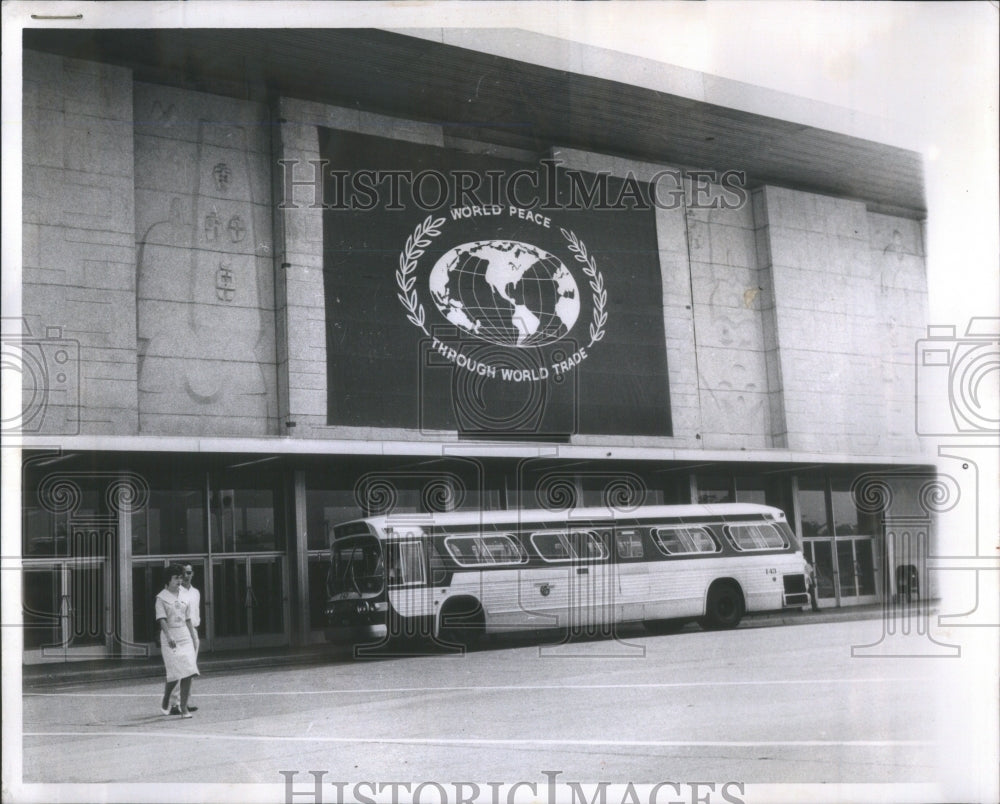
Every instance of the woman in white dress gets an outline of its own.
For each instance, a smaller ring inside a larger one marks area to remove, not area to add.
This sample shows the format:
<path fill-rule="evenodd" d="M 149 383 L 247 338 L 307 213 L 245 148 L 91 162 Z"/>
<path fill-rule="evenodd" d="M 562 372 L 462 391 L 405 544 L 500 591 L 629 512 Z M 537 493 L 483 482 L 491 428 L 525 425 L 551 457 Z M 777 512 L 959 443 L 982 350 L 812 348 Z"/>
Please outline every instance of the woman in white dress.
<path fill-rule="evenodd" d="M 187 706 L 193 677 L 199 675 L 196 660 L 194 629 L 190 619 L 189 605 L 179 595 L 183 571 L 181 566 L 172 563 L 164 572 L 164 587 L 156 597 L 155 606 L 157 622 L 160 629 L 160 645 L 166 671 L 166 682 L 161 704 L 162 715 L 170 715 L 169 705 L 170 695 L 176 685 L 180 682 L 180 702 L 181 718 L 192 718 Z"/>

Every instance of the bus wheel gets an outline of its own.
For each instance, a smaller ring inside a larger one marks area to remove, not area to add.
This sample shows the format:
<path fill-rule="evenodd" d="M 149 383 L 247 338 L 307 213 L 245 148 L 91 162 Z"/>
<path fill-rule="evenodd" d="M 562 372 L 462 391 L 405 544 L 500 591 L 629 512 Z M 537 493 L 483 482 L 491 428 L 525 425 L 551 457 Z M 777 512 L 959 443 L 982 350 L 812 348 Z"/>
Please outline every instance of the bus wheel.
<path fill-rule="evenodd" d="M 734 582 L 717 582 L 712 584 L 708 592 L 705 616 L 698 622 L 705 630 L 715 630 L 735 628 L 741 620 L 745 612 L 745 605 L 742 593 L 738 585 Z"/>
<path fill-rule="evenodd" d="M 450 602 L 441 610 L 438 642 L 450 645 L 459 645 L 467 649 L 475 648 L 481 641 L 485 631 L 485 613 L 479 601 L 473 598 L 461 598 Z"/>

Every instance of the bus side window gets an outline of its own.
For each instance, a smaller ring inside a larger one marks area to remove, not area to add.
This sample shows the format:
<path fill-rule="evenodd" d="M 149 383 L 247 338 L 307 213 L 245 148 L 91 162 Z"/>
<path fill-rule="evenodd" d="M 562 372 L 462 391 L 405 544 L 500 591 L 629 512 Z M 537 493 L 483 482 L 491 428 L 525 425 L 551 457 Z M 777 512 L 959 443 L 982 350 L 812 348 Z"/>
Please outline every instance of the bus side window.
<path fill-rule="evenodd" d="M 586 546 L 586 554 L 588 558 L 599 559 L 603 559 L 607 557 L 608 553 L 608 535 L 606 531 L 592 532 L 583 534 L 584 542 Z"/>
<path fill-rule="evenodd" d="M 542 532 L 531 534 L 531 541 L 538 552 L 544 559 L 560 561 L 569 559 L 571 557 L 562 533 Z"/>
<path fill-rule="evenodd" d="M 677 532 L 669 532 L 661 536 L 661 542 L 668 553 L 679 553 L 684 552 L 684 547 Z"/>
<path fill-rule="evenodd" d="M 619 531 L 615 533 L 616 550 L 619 558 L 642 558 L 644 554 L 641 539 L 637 531 L 631 530 Z"/>
<path fill-rule="evenodd" d="M 567 536 L 569 546 L 574 557 L 589 560 L 603 560 L 609 555 L 607 540 L 605 531 L 600 532 L 594 531 L 571 531 Z"/>

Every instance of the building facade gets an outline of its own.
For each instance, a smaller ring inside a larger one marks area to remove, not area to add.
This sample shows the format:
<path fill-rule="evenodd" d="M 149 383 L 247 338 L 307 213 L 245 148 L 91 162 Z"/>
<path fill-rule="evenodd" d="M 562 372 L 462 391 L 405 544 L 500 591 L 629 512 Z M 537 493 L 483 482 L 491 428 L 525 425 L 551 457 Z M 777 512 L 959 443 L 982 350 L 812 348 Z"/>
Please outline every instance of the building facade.
<path fill-rule="evenodd" d="M 624 510 L 639 504 L 735 501 L 763 502 L 783 507 L 817 572 L 820 606 L 846 606 L 929 593 L 924 562 L 933 528 L 921 495 L 934 470 L 920 452 L 913 411 L 914 345 L 927 330 L 922 179 L 917 155 L 801 121 L 814 112 L 791 103 L 787 119 L 748 110 L 736 87 L 707 81 L 684 94 L 686 75 L 636 59 L 621 61 L 636 78 L 626 83 L 600 52 L 514 32 L 428 37 L 376 31 L 26 31 L 24 61 L 23 318 L 4 328 L 23 353 L 22 569 L 27 662 L 142 654 L 154 639 L 153 602 L 165 562 L 191 561 L 203 599 L 203 644 L 208 651 L 321 641 L 329 529 L 363 513 L 599 505 Z M 904 535 L 886 527 L 900 517 L 913 525 Z"/>

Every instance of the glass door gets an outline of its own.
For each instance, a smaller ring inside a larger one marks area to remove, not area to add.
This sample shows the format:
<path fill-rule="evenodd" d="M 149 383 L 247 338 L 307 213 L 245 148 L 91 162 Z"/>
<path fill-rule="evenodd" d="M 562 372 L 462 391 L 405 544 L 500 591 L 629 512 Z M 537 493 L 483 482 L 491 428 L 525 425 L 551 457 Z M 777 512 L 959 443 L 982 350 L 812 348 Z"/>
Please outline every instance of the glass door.
<path fill-rule="evenodd" d="M 818 605 L 822 607 L 837 605 L 838 589 L 840 605 L 857 605 L 877 602 L 876 573 L 877 569 L 874 557 L 874 538 L 869 536 L 850 537 L 836 537 L 832 544 L 830 538 L 806 539 L 804 543 L 804 555 L 814 568 L 816 576 Z"/>
<path fill-rule="evenodd" d="M 817 602 L 819 607 L 834 606 L 837 598 L 833 560 L 833 553 L 832 546 L 828 538 L 821 539 L 806 539 L 803 546 L 805 558 L 813 565 L 816 580 Z"/>
<path fill-rule="evenodd" d="M 72 559 L 34 564 L 23 569 L 22 584 L 24 642 L 23 646 L 25 663 L 106 658 L 111 652 L 111 601 L 107 584 L 107 561 L 102 559 Z"/>
<path fill-rule="evenodd" d="M 252 556 L 216 557 L 212 558 L 211 599 L 206 605 L 206 611 L 211 613 L 213 648 L 248 648 L 285 645 L 289 643 L 289 625 L 286 569 L 284 555 L 259 555 Z"/>
<path fill-rule="evenodd" d="M 877 601 L 875 581 L 874 542 L 873 537 L 858 537 L 856 538 L 838 538 L 836 543 L 841 597 L 842 604 L 851 605 L 873 603 Z"/>
<path fill-rule="evenodd" d="M 256 465 L 209 475 L 209 518 L 210 576 L 205 604 L 205 618 L 209 626 L 212 649 L 233 649 L 284 645 L 290 642 L 290 626 L 287 567 L 283 529 L 282 489 L 280 476 L 262 470 Z"/>

